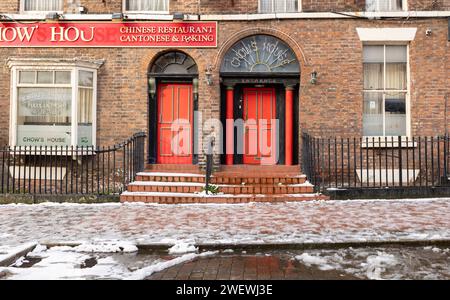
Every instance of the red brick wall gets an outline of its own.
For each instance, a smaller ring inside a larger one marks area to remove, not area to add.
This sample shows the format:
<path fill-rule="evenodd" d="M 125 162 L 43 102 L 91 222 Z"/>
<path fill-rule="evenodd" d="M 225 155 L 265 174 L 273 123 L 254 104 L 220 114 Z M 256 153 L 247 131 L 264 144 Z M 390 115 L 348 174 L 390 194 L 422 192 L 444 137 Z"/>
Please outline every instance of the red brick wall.
<path fill-rule="evenodd" d="M 258 0 L 200 0 L 200 12 L 198 6 L 198 0 L 170 0 L 170 12 L 182 12 L 196 14 L 228 14 L 251 13 L 257 13 L 258 9 Z M 365 0 L 302 0 L 302 8 L 304 12 L 344 11 L 363 11 L 365 6 Z M 69 3 L 77 2 L 88 8 L 89 13 L 110 13 L 122 11 L 122 0 L 65 0 L 65 11 L 69 11 Z M 408 6 L 410 10 L 450 10 L 450 0 L 408 0 Z M 15 13 L 19 11 L 19 0 L 2 0 L 0 4 L 0 12 L 7 13 Z"/>
<path fill-rule="evenodd" d="M 17 0 L 2 0 L 0 4 L 0 12 L 5 13 L 17 13 L 19 10 L 19 1 Z"/>
<path fill-rule="evenodd" d="M 359 27 L 400 27 L 418 27 L 417 35 L 410 48 L 411 86 L 411 125 L 413 135 L 443 134 L 445 128 L 444 119 L 445 97 L 450 91 L 449 69 L 450 64 L 449 45 L 447 41 L 447 19 L 421 19 L 398 22 L 394 21 L 343 20 L 300 20 L 241 22 L 219 22 L 219 49 L 180 49 L 191 55 L 198 64 L 200 73 L 200 85 L 199 108 L 204 114 L 204 118 L 212 117 L 219 118 L 220 112 L 220 91 L 218 70 L 222 54 L 239 38 L 256 32 L 274 34 L 289 43 L 301 60 L 300 115 L 300 129 L 307 129 L 315 135 L 360 135 L 362 131 L 362 89 L 363 85 L 362 64 L 362 45 L 354 28 Z M 101 49 L 33 49 L 29 48 L 15 49 L 0 48 L 0 61 L 4 62 L 9 57 L 83 57 L 93 59 L 106 59 L 105 65 L 99 70 L 98 85 L 98 143 L 105 145 L 120 141 L 138 130 L 147 130 L 147 66 L 162 49 L 129 49 L 125 48 Z M 10 80 L 9 69 L 4 65 L 0 70 L 0 145 L 8 141 L 10 88 Z M 211 62 L 214 66 L 214 84 L 210 86 L 206 85 L 204 79 L 204 70 Z M 314 69 L 318 72 L 318 85 L 309 84 L 310 74 Z M 431 28 L 434 33 L 429 37 L 425 35 L 426 28 Z"/>

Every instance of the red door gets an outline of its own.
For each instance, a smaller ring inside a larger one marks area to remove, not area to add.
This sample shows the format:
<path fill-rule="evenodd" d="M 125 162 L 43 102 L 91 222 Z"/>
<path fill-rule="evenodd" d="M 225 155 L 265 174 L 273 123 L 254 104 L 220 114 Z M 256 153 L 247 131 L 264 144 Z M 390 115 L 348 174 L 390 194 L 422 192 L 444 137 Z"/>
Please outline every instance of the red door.
<path fill-rule="evenodd" d="M 193 153 L 192 149 L 193 121 L 193 101 L 192 84 L 160 84 L 158 87 L 158 118 L 157 135 L 158 143 L 157 164 L 192 164 Z"/>
<path fill-rule="evenodd" d="M 274 88 L 244 88 L 244 101 L 243 105 L 244 113 L 245 130 L 244 139 L 244 164 L 272 165 L 276 164 L 277 160 L 276 156 L 277 154 L 275 142 L 276 136 L 276 109 L 275 105 L 276 97 Z"/>

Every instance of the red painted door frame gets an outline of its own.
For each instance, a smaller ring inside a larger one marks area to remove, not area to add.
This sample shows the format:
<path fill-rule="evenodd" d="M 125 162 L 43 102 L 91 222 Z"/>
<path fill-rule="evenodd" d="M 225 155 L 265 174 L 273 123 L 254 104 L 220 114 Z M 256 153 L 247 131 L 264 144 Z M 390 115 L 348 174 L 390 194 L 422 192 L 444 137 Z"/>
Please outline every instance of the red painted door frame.
<path fill-rule="evenodd" d="M 243 118 L 245 123 L 244 142 L 244 148 L 243 163 L 246 164 L 258 165 L 262 164 L 267 165 L 273 165 L 277 163 L 276 145 L 274 145 L 276 132 L 276 126 L 273 122 L 276 118 L 276 97 L 275 88 L 244 88 L 243 93 L 243 110 L 244 114 Z"/>
<path fill-rule="evenodd" d="M 194 99 L 192 85 L 191 83 L 162 83 L 158 85 L 157 98 L 158 121 L 157 128 L 157 164 L 193 164 L 193 119 Z"/>

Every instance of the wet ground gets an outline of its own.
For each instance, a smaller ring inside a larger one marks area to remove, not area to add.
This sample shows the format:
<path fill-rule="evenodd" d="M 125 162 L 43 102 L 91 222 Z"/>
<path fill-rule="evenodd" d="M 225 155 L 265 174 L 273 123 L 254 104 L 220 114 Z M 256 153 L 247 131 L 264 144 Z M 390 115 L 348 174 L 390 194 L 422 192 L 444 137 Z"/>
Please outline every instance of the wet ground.
<path fill-rule="evenodd" d="M 271 280 L 320 280 L 324 279 L 339 280 L 370 279 L 409 279 L 426 280 L 433 279 L 446 280 L 450 279 L 450 249 L 445 247 L 405 247 L 394 246 L 375 248 L 349 248 L 326 250 L 278 250 L 259 252 L 227 249 L 205 257 L 195 257 L 179 264 L 171 263 L 182 255 L 170 255 L 165 251 L 141 251 L 133 253 L 84 253 L 74 251 L 67 247 L 56 247 L 41 251 L 35 251 L 20 259 L 9 267 L 0 270 L 0 279 L 124 279 L 144 268 L 169 263 L 166 268 L 157 269 L 147 276 L 141 277 L 151 280 Z"/>
<path fill-rule="evenodd" d="M 276 280 L 284 279 L 315 280 L 388 279 L 445 280 L 450 279 L 450 249 L 443 247 L 394 247 L 370 248 L 349 248 L 332 250 L 282 251 L 275 251 L 263 253 L 225 253 L 212 257 L 203 258 L 173 267 L 152 275 L 147 279 L 160 279 L 199 280 L 203 279 L 216 280 L 245 280 L 249 279 Z"/>

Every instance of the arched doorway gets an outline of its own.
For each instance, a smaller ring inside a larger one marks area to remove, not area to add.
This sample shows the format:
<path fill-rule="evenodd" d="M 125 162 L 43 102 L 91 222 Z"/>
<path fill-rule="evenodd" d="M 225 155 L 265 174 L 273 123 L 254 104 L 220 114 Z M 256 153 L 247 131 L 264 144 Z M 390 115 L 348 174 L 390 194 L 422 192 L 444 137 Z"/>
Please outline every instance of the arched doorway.
<path fill-rule="evenodd" d="M 188 55 L 180 51 L 172 51 L 161 54 L 150 66 L 148 74 L 149 102 L 149 137 L 148 162 L 151 164 L 195 164 L 198 158 L 193 154 L 194 135 L 194 112 L 198 106 L 198 68 L 194 60 Z"/>
<path fill-rule="evenodd" d="M 221 94 L 221 100 L 222 121 L 226 123 L 226 153 L 222 158 L 222 163 L 227 165 L 238 164 L 263 165 L 273 165 L 277 164 L 292 165 L 298 163 L 298 145 L 299 137 L 298 120 L 300 69 L 300 64 L 293 50 L 283 41 L 272 35 L 260 34 L 246 37 L 235 43 L 225 54 L 221 65 L 220 74 L 222 79 Z"/>

